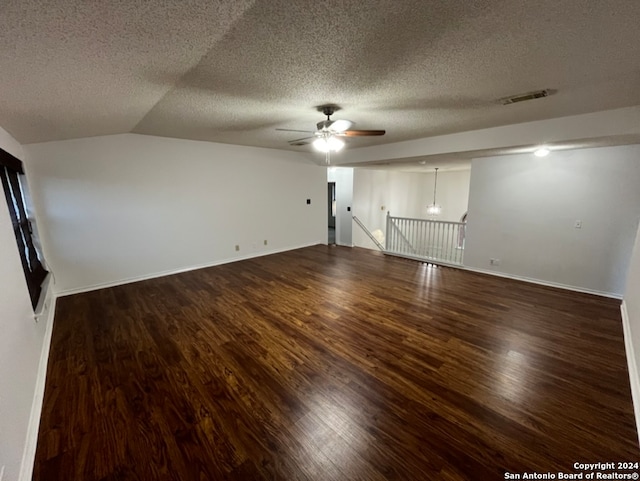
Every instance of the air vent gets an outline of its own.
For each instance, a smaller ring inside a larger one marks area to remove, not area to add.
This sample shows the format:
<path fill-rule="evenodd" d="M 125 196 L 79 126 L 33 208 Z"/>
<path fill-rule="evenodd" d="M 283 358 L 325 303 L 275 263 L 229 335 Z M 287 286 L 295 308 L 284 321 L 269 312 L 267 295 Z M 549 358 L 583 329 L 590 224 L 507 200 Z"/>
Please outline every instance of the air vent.
<path fill-rule="evenodd" d="M 517 95 L 500 99 L 498 100 L 501 104 L 505 105 L 542 98 L 549 96 L 551 92 L 548 88 L 543 90 L 535 91 Z"/>

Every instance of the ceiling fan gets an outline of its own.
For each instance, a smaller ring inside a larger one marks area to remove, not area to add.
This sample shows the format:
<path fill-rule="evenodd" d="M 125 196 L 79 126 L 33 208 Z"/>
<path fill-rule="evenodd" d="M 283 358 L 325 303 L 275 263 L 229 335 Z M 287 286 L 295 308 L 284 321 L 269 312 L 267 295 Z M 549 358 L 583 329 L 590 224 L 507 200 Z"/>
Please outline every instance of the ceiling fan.
<path fill-rule="evenodd" d="M 289 145 L 296 146 L 305 145 L 312 143 L 316 149 L 328 154 L 332 151 L 336 152 L 340 150 L 344 147 L 344 142 L 338 137 L 380 136 L 385 134 L 385 130 L 351 130 L 354 123 L 348 120 L 331 120 L 331 117 L 337 108 L 334 106 L 324 106 L 317 109 L 327 116 L 327 119 L 317 123 L 317 130 L 313 131 L 284 129 L 275 129 L 279 131 L 302 132 L 313 134 L 303 138 L 288 141 Z"/>

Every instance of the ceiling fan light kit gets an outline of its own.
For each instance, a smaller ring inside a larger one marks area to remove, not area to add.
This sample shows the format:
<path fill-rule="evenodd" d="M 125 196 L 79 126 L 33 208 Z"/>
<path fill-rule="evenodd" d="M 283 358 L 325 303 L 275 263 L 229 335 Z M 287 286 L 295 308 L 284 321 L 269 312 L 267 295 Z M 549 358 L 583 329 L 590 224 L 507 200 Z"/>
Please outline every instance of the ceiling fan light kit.
<path fill-rule="evenodd" d="M 326 154 L 327 163 L 329 163 L 329 152 L 339 152 L 345 146 L 345 142 L 338 137 L 380 136 L 385 134 L 386 130 L 350 130 L 354 122 L 342 119 L 336 120 L 331 120 L 331 115 L 333 115 L 337 107 L 333 106 L 324 106 L 319 109 L 323 114 L 327 116 L 326 120 L 321 121 L 316 124 L 317 131 L 303 131 L 288 129 L 275 129 L 281 131 L 307 132 L 312 135 L 304 138 L 288 141 L 289 145 L 301 146 L 311 143 L 315 149 Z"/>
<path fill-rule="evenodd" d="M 345 143 L 337 137 L 331 136 L 325 137 L 320 137 L 313 141 L 313 146 L 318 150 L 324 153 L 332 151 L 333 152 L 338 152 L 344 147 Z"/>

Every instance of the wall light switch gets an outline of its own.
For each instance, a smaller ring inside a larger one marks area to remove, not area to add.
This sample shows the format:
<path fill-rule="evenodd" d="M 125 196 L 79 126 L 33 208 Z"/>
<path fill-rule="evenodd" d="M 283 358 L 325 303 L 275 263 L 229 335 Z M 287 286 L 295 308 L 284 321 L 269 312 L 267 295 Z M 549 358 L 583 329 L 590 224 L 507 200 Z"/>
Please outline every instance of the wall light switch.
<path fill-rule="evenodd" d="M 582 221 L 580 220 L 575 220 L 574 224 L 574 228 L 579 229 L 582 227 Z"/>

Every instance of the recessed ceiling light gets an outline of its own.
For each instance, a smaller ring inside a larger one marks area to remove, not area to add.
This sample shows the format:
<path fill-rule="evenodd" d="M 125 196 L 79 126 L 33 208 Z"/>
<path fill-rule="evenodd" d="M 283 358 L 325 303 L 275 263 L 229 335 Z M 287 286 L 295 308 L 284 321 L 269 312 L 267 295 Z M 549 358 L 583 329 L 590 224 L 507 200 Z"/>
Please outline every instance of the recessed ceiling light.
<path fill-rule="evenodd" d="M 546 147 L 539 147 L 538 149 L 534 151 L 534 155 L 538 157 L 543 157 L 547 156 L 550 152 L 550 150 Z"/>

